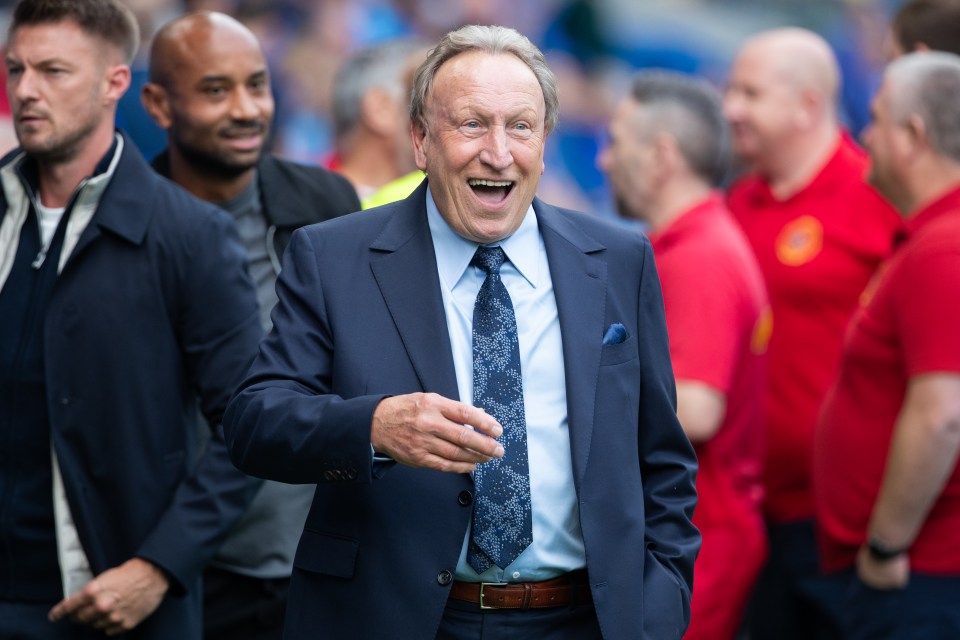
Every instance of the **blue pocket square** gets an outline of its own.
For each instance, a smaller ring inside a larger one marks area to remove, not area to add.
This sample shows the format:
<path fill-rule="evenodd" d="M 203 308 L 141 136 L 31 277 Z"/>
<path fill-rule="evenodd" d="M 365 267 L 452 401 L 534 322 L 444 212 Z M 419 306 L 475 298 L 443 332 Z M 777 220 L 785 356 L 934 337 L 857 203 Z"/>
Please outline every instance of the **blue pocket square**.
<path fill-rule="evenodd" d="M 607 329 L 603 337 L 602 345 L 614 345 L 619 344 L 625 341 L 627 337 L 627 332 L 623 324 L 619 323 L 612 323 Z"/>

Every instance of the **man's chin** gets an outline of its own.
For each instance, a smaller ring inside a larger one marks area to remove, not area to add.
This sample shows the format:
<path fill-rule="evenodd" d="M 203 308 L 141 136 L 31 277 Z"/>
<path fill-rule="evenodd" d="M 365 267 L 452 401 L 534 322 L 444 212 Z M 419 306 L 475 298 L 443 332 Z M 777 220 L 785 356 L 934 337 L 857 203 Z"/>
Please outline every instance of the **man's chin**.
<path fill-rule="evenodd" d="M 223 178 L 235 178 L 255 168 L 263 152 L 258 151 L 257 153 L 244 154 L 240 155 L 234 154 L 226 155 L 210 156 L 199 154 L 190 154 L 191 163 L 199 170 L 206 174 Z"/>
<path fill-rule="evenodd" d="M 24 139 L 20 141 L 21 148 L 26 154 L 42 164 L 54 164 L 65 163 L 73 159 L 77 154 L 77 149 L 72 145 L 50 143 L 49 141 Z"/>

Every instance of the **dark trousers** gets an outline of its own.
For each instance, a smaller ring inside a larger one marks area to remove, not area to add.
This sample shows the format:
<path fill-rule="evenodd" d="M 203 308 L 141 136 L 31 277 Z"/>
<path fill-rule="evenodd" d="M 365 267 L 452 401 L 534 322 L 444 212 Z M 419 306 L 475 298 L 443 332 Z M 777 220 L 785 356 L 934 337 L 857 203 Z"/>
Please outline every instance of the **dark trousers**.
<path fill-rule="evenodd" d="M 960 577 L 931 576 L 913 573 L 906 588 L 899 590 L 878 590 L 864 585 L 853 571 L 848 576 L 850 586 L 845 600 L 843 616 L 844 640 L 943 640 L 960 638 Z"/>
<path fill-rule="evenodd" d="M 43 604 L 0 602 L 0 639 L 5 640 L 104 640 L 107 636 L 91 627 L 74 623 L 69 618 L 52 624 L 47 617 L 49 611 L 57 602 Z"/>
<path fill-rule="evenodd" d="M 290 578 L 274 579 L 259 579 L 241 575 L 210 566 L 204 573 L 204 640 L 281 640 Z"/>
<path fill-rule="evenodd" d="M 594 608 L 592 603 L 557 608 L 519 610 L 480 610 L 479 605 L 450 599 L 447 603 L 436 640 L 572 640 L 603 640 Z"/>
<path fill-rule="evenodd" d="M 842 638 L 840 619 L 841 609 L 849 579 L 840 575 L 822 575 L 820 568 L 813 520 L 807 520 L 768 527 L 769 558 L 755 586 L 749 607 L 746 626 L 750 640 L 838 640 Z"/>

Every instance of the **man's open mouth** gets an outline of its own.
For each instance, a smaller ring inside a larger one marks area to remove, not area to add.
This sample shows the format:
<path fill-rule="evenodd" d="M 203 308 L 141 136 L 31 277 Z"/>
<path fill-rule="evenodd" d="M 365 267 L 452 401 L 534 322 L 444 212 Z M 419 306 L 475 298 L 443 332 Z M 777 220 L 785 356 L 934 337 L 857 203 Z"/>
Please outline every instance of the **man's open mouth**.
<path fill-rule="evenodd" d="M 468 179 L 468 184 L 480 200 L 492 204 L 497 204 L 506 199 L 514 185 L 513 181 L 494 180 L 482 179 Z"/>

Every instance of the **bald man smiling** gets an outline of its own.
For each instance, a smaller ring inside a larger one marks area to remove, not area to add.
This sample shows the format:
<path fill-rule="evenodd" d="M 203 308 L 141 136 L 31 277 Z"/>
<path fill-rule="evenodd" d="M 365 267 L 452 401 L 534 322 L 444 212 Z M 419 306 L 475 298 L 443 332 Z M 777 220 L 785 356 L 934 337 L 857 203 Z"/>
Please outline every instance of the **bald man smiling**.
<path fill-rule="evenodd" d="M 274 289 L 280 258 L 294 229 L 360 209 L 356 193 L 346 180 L 325 170 L 281 160 L 265 153 L 274 108 L 268 67 L 256 36 L 243 25 L 225 14 L 202 12 L 186 15 L 164 26 L 153 41 L 150 64 L 151 82 L 145 86 L 142 96 L 144 106 L 168 135 L 169 148 L 153 161 L 154 168 L 200 198 L 217 204 L 231 213 L 247 252 L 249 272 L 255 283 L 263 329 L 270 329 L 270 313 L 277 298 Z M 206 640 L 231 639 L 265 640 L 280 637 L 294 550 L 313 494 L 312 488 L 265 481 L 247 512 L 233 529 L 204 575 L 204 623 Z"/>

